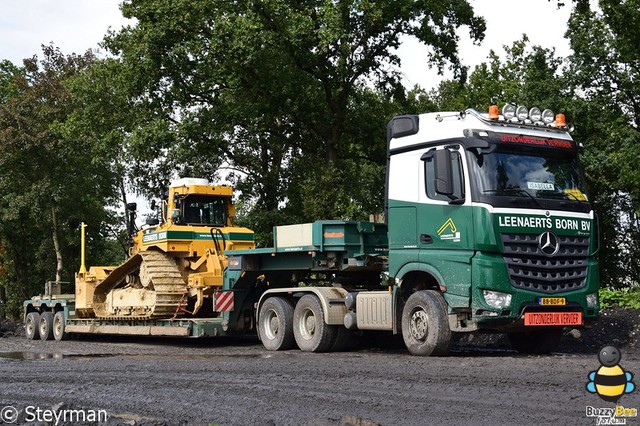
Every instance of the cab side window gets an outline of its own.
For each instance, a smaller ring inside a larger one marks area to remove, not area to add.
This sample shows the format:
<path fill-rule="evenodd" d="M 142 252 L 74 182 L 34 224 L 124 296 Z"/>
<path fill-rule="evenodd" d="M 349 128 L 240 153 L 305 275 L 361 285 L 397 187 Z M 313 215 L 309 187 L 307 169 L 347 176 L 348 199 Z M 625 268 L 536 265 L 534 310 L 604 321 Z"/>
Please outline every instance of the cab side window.
<path fill-rule="evenodd" d="M 465 195 L 464 192 L 464 183 L 461 156 L 458 151 L 451 151 L 451 162 L 453 190 L 453 194 L 449 195 L 441 194 L 436 191 L 436 184 L 435 163 L 433 155 L 425 161 L 425 184 L 427 196 L 431 199 L 436 200 L 449 202 L 453 199 L 463 199 Z"/>

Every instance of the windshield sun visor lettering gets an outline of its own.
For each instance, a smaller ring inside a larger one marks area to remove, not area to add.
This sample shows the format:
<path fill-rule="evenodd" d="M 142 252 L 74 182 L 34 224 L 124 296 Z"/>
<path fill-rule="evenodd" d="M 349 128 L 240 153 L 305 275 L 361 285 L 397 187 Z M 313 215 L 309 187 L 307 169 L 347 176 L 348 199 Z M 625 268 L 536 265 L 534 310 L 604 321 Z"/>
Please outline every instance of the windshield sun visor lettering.
<path fill-rule="evenodd" d="M 571 141 L 565 140 L 532 137 L 528 136 L 503 134 L 499 136 L 501 142 L 532 145 L 545 146 L 554 148 L 571 149 L 574 147 Z"/>

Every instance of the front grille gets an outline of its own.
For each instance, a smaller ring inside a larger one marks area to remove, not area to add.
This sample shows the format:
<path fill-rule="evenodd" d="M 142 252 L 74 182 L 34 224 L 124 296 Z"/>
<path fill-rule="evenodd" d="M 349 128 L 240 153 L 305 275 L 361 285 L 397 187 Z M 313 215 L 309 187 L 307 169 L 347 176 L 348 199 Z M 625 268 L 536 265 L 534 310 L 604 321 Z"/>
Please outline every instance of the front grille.
<path fill-rule="evenodd" d="M 517 288 L 547 293 L 556 293 L 579 289 L 586 286 L 587 269 L 589 248 L 590 241 L 588 237 L 573 237 L 559 236 L 559 250 L 555 255 L 548 257 L 540 250 L 539 241 L 539 235 L 523 234 L 502 234 L 504 257 L 508 270 L 511 284 Z"/>

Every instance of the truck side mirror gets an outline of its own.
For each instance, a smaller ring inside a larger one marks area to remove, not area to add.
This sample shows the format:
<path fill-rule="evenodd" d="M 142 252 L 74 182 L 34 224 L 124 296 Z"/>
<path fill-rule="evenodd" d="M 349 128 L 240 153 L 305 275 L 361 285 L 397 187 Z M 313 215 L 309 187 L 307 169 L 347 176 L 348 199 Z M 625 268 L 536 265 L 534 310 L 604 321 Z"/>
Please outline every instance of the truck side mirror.
<path fill-rule="evenodd" d="M 444 149 L 435 151 L 434 160 L 435 189 L 438 194 L 449 196 L 453 195 L 454 191 L 453 186 L 453 173 L 451 163 L 451 152 L 447 149 Z"/>

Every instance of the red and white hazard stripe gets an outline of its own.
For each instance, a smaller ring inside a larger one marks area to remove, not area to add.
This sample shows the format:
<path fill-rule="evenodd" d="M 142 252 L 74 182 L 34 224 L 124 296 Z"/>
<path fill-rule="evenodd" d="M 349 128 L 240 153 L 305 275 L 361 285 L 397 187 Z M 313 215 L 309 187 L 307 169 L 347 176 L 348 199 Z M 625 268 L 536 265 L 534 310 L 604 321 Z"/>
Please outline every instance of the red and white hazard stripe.
<path fill-rule="evenodd" d="M 227 291 L 225 292 L 219 292 L 215 294 L 215 312 L 225 312 L 234 310 L 234 293 L 231 291 Z"/>

